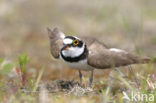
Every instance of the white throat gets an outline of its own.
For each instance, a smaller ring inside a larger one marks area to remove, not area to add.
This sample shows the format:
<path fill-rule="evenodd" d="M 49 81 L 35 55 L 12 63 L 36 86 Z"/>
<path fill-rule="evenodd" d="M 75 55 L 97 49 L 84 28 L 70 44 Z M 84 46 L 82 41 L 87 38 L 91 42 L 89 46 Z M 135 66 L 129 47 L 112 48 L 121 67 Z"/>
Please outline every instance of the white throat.
<path fill-rule="evenodd" d="M 83 46 L 81 48 L 77 47 L 71 47 L 67 50 L 63 50 L 62 53 L 65 57 L 72 57 L 72 58 L 80 56 L 82 54 L 83 54 L 85 48 L 85 44 L 83 44 Z"/>

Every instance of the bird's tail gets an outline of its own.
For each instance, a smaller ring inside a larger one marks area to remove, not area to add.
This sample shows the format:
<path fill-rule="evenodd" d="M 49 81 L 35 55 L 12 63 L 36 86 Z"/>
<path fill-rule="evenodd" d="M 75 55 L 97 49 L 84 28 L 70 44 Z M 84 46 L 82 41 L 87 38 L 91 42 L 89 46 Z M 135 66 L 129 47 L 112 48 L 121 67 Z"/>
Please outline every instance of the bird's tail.
<path fill-rule="evenodd" d="M 143 57 L 145 58 L 142 58 L 140 62 L 143 63 L 155 63 L 156 65 L 156 57 L 151 58 L 147 57 Z"/>

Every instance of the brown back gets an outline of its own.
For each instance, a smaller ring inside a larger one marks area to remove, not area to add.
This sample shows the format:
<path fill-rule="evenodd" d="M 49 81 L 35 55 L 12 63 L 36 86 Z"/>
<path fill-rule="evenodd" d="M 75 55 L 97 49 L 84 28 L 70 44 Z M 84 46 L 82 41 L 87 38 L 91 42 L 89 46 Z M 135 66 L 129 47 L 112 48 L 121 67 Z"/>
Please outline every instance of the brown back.
<path fill-rule="evenodd" d="M 102 43 L 95 39 L 90 37 L 81 37 L 81 39 L 85 41 L 87 45 L 88 51 L 89 49 L 89 54 L 87 60 L 88 58 L 88 64 L 96 68 L 102 69 L 107 68 L 114 67 L 112 66 L 116 67 L 123 66 L 131 64 L 133 64 L 141 62 L 139 56 L 137 56 L 133 54 L 129 53 L 125 51 L 118 52 L 112 51 L 110 51 L 108 47 Z"/>

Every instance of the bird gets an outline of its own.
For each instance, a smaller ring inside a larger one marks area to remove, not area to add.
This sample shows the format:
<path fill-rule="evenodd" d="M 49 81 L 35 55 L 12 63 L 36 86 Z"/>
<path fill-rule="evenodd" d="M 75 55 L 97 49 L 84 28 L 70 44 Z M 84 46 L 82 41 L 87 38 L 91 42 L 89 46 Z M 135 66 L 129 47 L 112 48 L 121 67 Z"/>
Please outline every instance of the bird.
<path fill-rule="evenodd" d="M 49 28 L 47 28 L 50 42 L 50 49 L 52 56 L 56 59 L 60 59 L 70 67 L 74 69 L 78 70 L 79 74 L 80 82 L 81 85 L 82 81 L 82 75 L 81 71 L 87 71 L 91 72 L 91 74 L 89 80 L 89 85 L 92 85 L 94 69 L 104 69 L 116 67 L 125 66 L 133 64 L 140 64 L 149 63 L 151 60 L 151 58 L 147 57 L 141 57 L 137 55 L 127 52 L 127 51 L 115 48 L 110 48 L 106 46 L 106 45 L 95 38 L 88 36 L 78 36 L 80 37 L 74 36 L 66 35 L 56 27 L 52 30 Z"/>

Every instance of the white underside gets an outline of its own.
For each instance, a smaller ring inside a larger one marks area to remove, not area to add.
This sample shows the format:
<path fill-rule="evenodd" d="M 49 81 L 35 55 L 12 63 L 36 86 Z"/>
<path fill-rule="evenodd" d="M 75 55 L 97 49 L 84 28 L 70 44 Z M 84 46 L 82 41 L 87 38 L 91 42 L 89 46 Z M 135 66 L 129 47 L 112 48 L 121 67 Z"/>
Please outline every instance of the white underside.
<path fill-rule="evenodd" d="M 67 65 L 73 69 L 76 69 L 86 71 L 90 71 L 94 69 L 94 68 L 88 65 L 87 63 L 87 59 L 79 61 L 80 62 L 73 62 L 71 63 L 63 60 L 63 59 L 60 55 L 60 59 L 66 63 Z"/>

